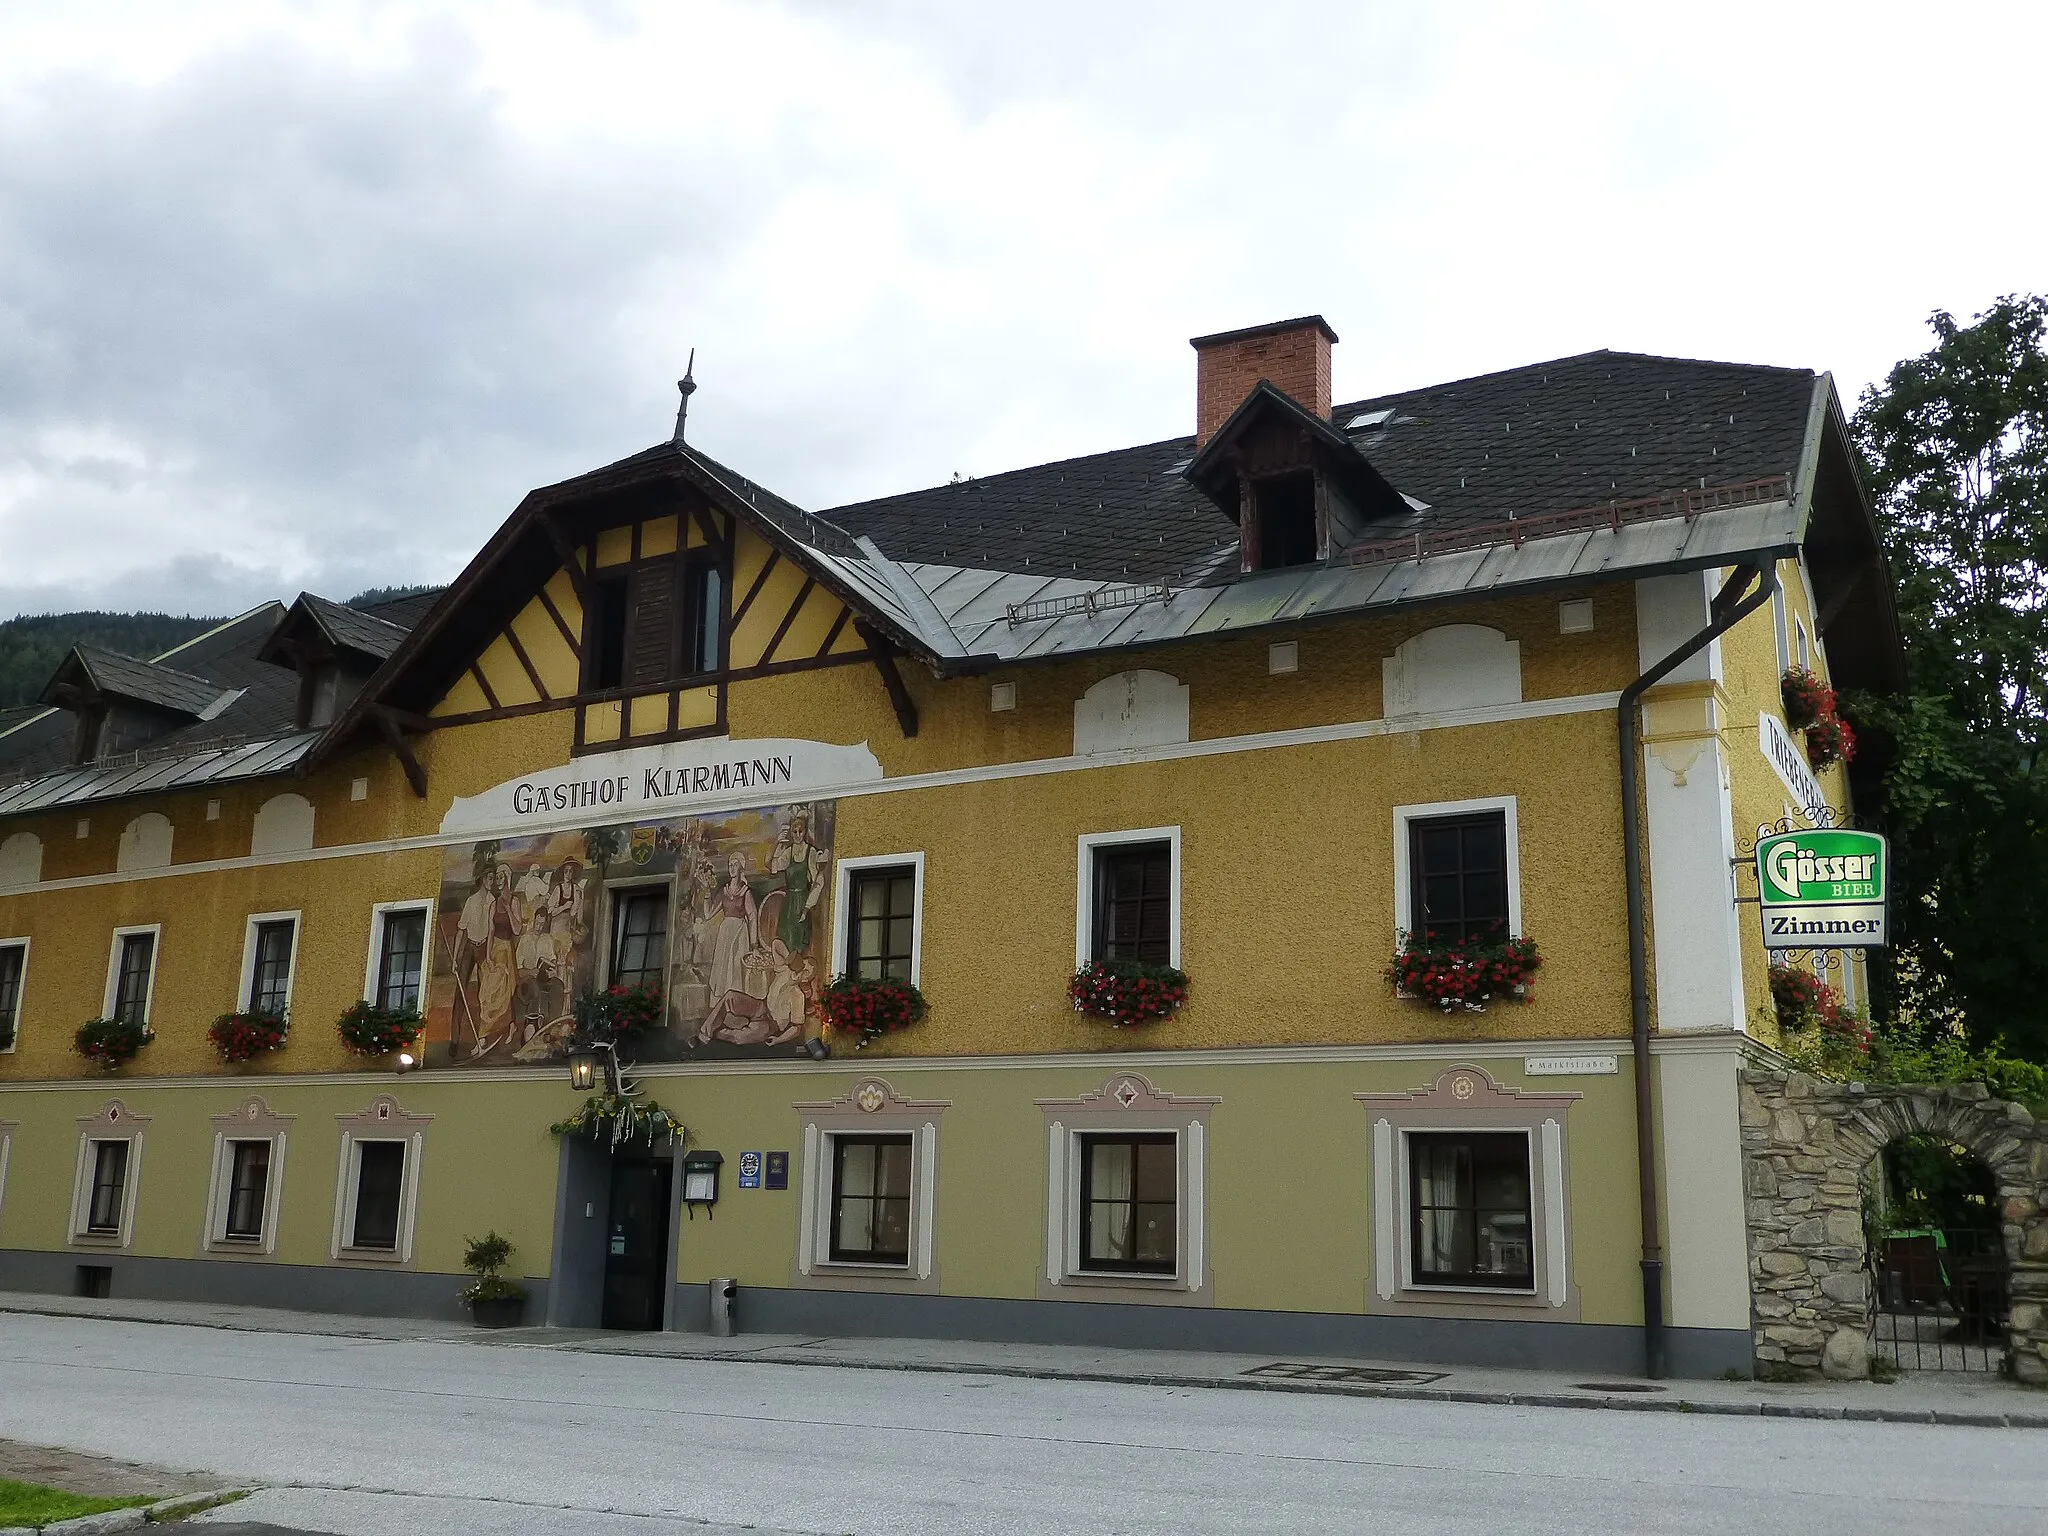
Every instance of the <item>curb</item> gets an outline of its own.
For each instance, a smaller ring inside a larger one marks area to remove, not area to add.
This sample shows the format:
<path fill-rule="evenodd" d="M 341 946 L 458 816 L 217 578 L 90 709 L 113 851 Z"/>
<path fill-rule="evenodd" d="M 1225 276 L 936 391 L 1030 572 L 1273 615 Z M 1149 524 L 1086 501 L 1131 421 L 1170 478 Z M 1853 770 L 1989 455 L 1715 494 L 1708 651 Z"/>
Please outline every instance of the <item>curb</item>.
<path fill-rule="evenodd" d="M 627 1347 L 586 1350 L 569 1345 L 522 1344 L 508 1339 L 504 1345 L 636 1358 L 800 1366 L 913 1373 L 992 1376 L 1038 1380 L 1073 1380 L 1122 1385 L 1189 1388 L 1502 1406 L 1683 1413 L 1719 1416 L 1766 1417 L 2048 1430 L 2048 1411 L 2008 1413 L 1933 1409 L 1892 1409 L 1851 1405 L 1694 1401 L 1679 1397 L 1629 1397 L 1354 1383 L 1326 1383 L 1164 1373 L 1116 1373 L 1099 1370 L 949 1362 L 904 1362 L 843 1359 L 762 1352 L 720 1351 L 683 1354 Z"/>

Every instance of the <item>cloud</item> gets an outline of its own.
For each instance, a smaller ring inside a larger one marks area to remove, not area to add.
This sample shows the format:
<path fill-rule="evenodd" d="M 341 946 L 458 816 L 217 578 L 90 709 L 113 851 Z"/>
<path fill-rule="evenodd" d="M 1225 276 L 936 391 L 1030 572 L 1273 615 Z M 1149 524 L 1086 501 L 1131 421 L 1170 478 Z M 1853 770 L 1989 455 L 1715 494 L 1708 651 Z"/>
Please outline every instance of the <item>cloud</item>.
<path fill-rule="evenodd" d="M 1189 334 L 1319 309 L 1338 327 L 1338 392 L 1356 396 L 1604 345 L 1837 368 L 1852 387 L 1923 343 L 1921 316 L 2040 281 L 2014 255 L 2048 245 L 2048 214 L 2012 194 L 2003 148 L 2037 141 L 2023 62 L 2048 29 L 2031 8 L 1888 28 L 1880 14 L 1739 3 L 1711 15 L 1608 4 L 1563 8 L 1052 1 L 1008 12 L 931 0 L 441 0 L 16 1 L 0 24 L 0 610 L 81 604 L 234 610 L 271 596 L 449 577 L 528 489 L 630 453 L 666 434 L 683 356 L 699 348 L 693 440 L 811 507 L 1185 431 L 1192 406 Z M 1973 154 L 1928 127 L 1968 114 Z"/>

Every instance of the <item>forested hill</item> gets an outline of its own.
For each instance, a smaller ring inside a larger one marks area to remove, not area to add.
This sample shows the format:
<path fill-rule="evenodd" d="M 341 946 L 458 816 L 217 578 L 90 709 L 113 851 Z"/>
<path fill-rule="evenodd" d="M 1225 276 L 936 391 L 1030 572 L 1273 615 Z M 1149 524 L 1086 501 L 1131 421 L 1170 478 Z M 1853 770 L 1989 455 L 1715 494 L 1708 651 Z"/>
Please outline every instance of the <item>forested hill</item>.
<path fill-rule="evenodd" d="M 160 614 L 83 611 L 59 614 L 21 616 L 0 622 L 0 709 L 32 703 L 72 645 L 84 643 L 148 659 L 223 622 L 221 618 L 172 616 Z"/>

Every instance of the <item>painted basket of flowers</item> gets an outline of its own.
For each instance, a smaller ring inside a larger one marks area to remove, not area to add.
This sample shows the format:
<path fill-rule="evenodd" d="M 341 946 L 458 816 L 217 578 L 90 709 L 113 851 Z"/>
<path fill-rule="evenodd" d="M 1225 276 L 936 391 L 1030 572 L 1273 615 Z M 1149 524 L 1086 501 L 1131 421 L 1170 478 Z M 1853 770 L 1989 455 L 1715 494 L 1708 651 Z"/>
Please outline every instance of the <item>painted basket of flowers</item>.
<path fill-rule="evenodd" d="M 923 1020 L 927 1011 L 926 999 L 913 983 L 894 977 L 863 977 L 842 973 L 826 987 L 819 1000 L 819 1008 L 830 1031 L 854 1036 L 857 1050 L 887 1035 L 900 1032 Z"/>
<path fill-rule="evenodd" d="M 1443 1011 L 1482 1011 L 1495 1000 L 1528 1001 L 1534 977 L 1544 961 L 1534 939 L 1510 934 L 1498 925 L 1492 931 L 1448 941 L 1429 931 L 1420 936 L 1404 931 L 1399 936 L 1399 948 L 1384 974 L 1399 995 L 1423 1001 Z"/>
<path fill-rule="evenodd" d="M 418 1013 L 388 1010 L 366 1000 L 352 1005 L 341 1014 L 337 1022 L 337 1032 L 344 1048 L 353 1054 L 365 1057 L 382 1057 L 407 1049 L 416 1043 L 424 1029 L 424 1021 Z"/>
<path fill-rule="evenodd" d="M 1074 972 L 1068 986 L 1068 996 L 1076 1011 L 1098 1017 L 1118 1028 L 1135 1027 L 1168 1018 L 1188 1001 L 1190 978 L 1176 967 L 1121 960 L 1095 960 Z"/>
<path fill-rule="evenodd" d="M 244 1063 L 261 1054 L 279 1049 L 287 1042 L 288 1022 L 284 1015 L 250 1011 L 222 1013 L 208 1028 L 208 1038 L 224 1062 Z"/>
<path fill-rule="evenodd" d="M 75 1034 L 74 1045 L 79 1054 L 106 1070 L 115 1070 L 133 1060 L 154 1038 L 154 1031 L 147 1023 L 122 1019 L 97 1018 L 82 1024 Z"/>

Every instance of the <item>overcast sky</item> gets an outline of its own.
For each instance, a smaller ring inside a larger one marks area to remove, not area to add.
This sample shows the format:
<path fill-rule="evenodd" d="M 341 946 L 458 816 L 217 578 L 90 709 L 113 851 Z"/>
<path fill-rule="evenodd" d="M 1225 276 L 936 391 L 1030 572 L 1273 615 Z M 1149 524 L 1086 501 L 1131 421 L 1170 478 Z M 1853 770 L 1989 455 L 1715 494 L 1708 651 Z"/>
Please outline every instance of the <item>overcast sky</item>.
<path fill-rule="evenodd" d="M 786 0 L 413 0 L 0 0 L 0 615 L 87 606 L 230 613 L 269 597 L 449 579 L 524 493 L 664 439 L 684 358 L 698 349 L 691 440 L 797 502 L 815 508 L 1192 430 L 1194 334 L 1320 310 L 1334 326 L 1339 400 L 1604 347 L 1832 369 L 1850 395 L 1925 342 L 1929 311 L 1975 312 L 2000 293 L 2048 288 L 2041 98 L 2048 6 L 1977 4 L 1402 4 L 1221 0 Z"/>

